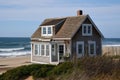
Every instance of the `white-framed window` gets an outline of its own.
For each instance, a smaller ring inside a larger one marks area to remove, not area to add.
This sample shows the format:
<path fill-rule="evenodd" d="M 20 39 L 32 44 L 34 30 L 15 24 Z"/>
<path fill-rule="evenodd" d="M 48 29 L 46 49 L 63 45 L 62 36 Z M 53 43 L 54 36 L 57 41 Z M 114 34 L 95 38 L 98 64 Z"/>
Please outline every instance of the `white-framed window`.
<path fill-rule="evenodd" d="M 82 24 L 82 35 L 85 36 L 92 36 L 92 25 L 90 24 Z"/>
<path fill-rule="evenodd" d="M 50 44 L 34 44 L 34 55 L 37 56 L 49 56 L 50 54 Z"/>
<path fill-rule="evenodd" d="M 36 44 L 34 46 L 34 53 L 35 55 L 39 55 L 39 46 L 40 45 Z"/>
<path fill-rule="evenodd" d="M 77 57 L 79 58 L 83 56 L 84 56 L 84 41 L 78 41 L 76 47 Z"/>
<path fill-rule="evenodd" d="M 52 36 L 53 33 L 52 26 L 41 26 L 42 30 L 41 28 L 42 31 L 41 32 L 42 36 Z"/>
<path fill-rule="evenodd" d="M 41 46 L 41 56 L 44 56 L 45 54 L 45 47 L 43 43 Z"/>
<path fill-rule="evenodd" d="M 96 54 L 96 42 L 94 41 L 88 41 L 88 48 L 89 46 L 88 50 L 89 48 L 88 52 L 89 50 L 89 55 L 91 56 L 95 56 Z"/>
<path fill-rule="evenodd" d="M 46 56 L 49 56 L 50 50 L 49 52 L 50 48 L 48 44 L 46 46 Z"/>

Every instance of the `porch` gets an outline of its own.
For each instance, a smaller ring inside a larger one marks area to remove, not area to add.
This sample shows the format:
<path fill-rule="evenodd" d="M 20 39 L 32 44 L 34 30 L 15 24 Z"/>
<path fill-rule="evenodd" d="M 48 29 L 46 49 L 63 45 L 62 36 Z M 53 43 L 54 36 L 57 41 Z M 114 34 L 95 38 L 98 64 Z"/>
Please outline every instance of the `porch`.
<path fill-rule="evenodd" d="M 39 63 L 44 64 L 60 64 L 58 63 L 63 62 L 66 60 L 63 58 L 68 57 L 70 57 L 71 51 L 71 46 L 69 45 L 71 45 L 69 41 L 53 41 L 55 42 L 51 41 L 53 42 L 32 42 L 31 45 L 31 54 L 32 52 L 31 57 L 31 62 Z"/>

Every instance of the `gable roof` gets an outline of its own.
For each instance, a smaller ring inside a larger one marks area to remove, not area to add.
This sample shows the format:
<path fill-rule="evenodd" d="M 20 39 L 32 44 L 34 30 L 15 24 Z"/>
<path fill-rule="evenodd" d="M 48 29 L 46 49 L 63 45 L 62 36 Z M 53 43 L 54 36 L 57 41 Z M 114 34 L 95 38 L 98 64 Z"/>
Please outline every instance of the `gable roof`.
<path fill-rule="evenodd" d="M 42 24 L 40 26 L 55 25 L 56 25 L 57 28 L 57 24 L 59 24 L 64 21 L 64 23 L 58 31 L 54 36 L 51 37 L 54 39 L 71 39 L 76 33 L 84 21 L 88 18 L 94 26 L 95 28 L 101 36 L 103 39 L 103 35 L 102 34 L 96 26 L 92 20 L 89 16 L 90 15 L 78 15 L 80 16 L 76 16 L 61 18 L 53 18 L 44 20 Z M 41 36 L 41 28 L 39 27 L 32 36 L 31 38 L 45 38 Z"/>
<path fill-rule="evenodd" d="M 65 22 L 61 28 L 56 34 L 56 35 L 52 37 L 54 38 L 72 38 L 72 36 L 80 26 L 86 18 L 88 16 L 84 15 L 79 15 L 81 16 L 67 17 Z"/>

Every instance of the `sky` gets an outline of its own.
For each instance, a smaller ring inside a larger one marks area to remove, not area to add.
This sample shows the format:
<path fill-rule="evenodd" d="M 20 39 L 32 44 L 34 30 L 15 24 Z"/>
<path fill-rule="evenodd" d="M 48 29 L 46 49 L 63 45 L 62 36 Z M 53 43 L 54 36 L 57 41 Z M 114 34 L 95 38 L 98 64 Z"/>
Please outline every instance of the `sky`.
<path fill-rule="evenodd" d="M 39 26 L 43 21 L 44 19 L 49 18 L 63 17 L 70 16 L 76 16 L 76 11 L 79 10 L 83 10 L 83 14 L 89 14 L 92 19 L 97 26 L 98 28 L 106 38 L 120 38 L 120 0 L 0 0 L 0 37 L 30 37 L 33 33 Z"/>

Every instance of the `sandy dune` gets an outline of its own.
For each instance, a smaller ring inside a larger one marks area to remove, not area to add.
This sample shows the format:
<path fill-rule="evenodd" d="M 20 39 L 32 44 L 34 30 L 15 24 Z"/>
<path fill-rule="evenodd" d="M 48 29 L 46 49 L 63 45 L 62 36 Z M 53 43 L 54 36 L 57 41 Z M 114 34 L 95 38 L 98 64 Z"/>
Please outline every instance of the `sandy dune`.
<path fill-rule="evenodd" d="M 5 58 L 1 57 L 0 60 L 0 73 L 6 72 L 5 71 L 18 66 L 31 64 L 30 61 L 30 55 L 25 55 L 27 56 L 23 56 L 11 57 Z"/>

